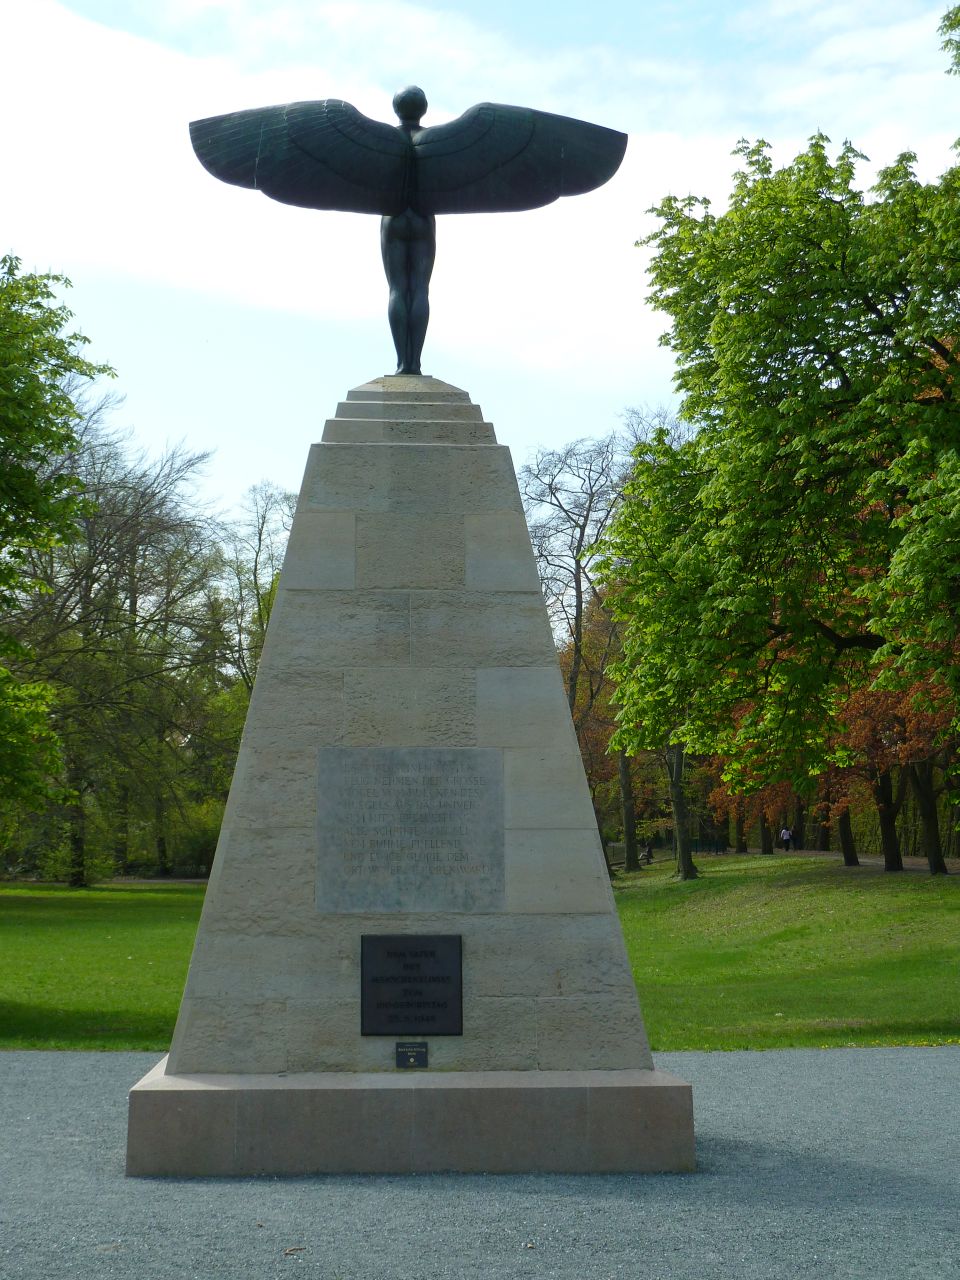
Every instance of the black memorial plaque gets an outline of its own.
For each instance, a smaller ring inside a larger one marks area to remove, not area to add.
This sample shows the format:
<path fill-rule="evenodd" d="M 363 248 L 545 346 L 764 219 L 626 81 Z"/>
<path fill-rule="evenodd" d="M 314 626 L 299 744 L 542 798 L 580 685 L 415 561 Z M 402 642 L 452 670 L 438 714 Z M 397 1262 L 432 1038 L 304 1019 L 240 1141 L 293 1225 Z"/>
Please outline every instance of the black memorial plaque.
<path fill-rule="evenodd" d="M 448 1036 L 462 1035 L 462 941 L 461 935 L 361 935 L 361 1034 L 366 1035 L 389 1035 Z"/>
<path fill-rule="evenodd" d="M 428 1067 L 428 1042 L 397 1042 L 395 1048 L 397 1069 L 422 1069 Z"/>

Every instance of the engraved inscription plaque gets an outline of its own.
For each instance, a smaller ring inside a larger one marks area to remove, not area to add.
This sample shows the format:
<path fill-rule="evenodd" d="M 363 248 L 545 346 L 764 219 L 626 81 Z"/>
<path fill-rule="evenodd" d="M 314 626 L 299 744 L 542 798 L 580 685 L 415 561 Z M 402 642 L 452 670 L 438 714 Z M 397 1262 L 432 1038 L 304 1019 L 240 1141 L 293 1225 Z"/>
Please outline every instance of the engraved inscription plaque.
<path fill-rule="evenodd" d="M 462 940 L 460 935 L 361 935 L 361 1035 L 410 1035 L 458 1036 L 462 1034 Z"/>
<path fill-rule="evenodd" d="M 428 1067 L 428 1042 L 407 1042 L 397 1042 L 395 1046 L 395 1061 L 397 1069 L 424 1069 Z"/>
<path fill-rule="evenodd" d="M 318 780 L 318 852 L 316 904 L 320 911 L 358 913 L 495 911 L 504 909 L 504 838 L 502 752 L 497 749 L 372 748 L 332 747 L 320 749 Z"/>

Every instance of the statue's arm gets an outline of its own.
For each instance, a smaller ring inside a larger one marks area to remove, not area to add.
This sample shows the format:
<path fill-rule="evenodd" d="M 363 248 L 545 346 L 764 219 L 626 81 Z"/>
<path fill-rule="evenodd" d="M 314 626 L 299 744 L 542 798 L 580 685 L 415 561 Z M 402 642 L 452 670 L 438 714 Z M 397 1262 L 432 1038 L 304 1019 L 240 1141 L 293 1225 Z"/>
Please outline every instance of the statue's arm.
<path fill-rule="evenodd" d="M 396 213 L 405 208 L 413 154 L 411 145 L 397 128 L 369 119 L 340 99 L 279 105 L 236 112 L 191 122 L 190 132 L 194 150 L 206 170 L 222 181 L 258 190 L 278 201 L 302 207 L 382 214 Z"/>
<path fill-rule="evenodd" d="M 566 195 L 582 194 L 603 184 L 617 171 L 625 151 L 628 136 L 610 129 L 571 118 L 521 107 L 484 103 L 470 109 L 455 121 L 423 130 L 415 142 L 419 207 L 423 213 L 488 212 L 511 211 L 540 207 Z"/>

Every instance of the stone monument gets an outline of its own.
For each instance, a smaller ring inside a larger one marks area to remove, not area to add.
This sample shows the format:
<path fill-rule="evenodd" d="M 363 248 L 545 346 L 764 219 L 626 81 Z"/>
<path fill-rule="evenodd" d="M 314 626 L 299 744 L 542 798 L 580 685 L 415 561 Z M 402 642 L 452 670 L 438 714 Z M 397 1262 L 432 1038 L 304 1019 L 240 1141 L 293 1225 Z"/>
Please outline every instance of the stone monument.
<path fill-rule="evenodd" d="M 395 97 L 399 126 L 370 120 L 340 100 L 287 104 L 195 121 L 190 129 L 198 158 L 218 178 L 305 207 L 379 213 L 398 372 L 352 390 L 311 450 L 252 697 L 171 1051 L 129 1094 L 128 1174 L 246 1174 L 339 1172 L 687 1170 L 695 1167 L 691 1087 L 654 1069 L 623 943 L 510 457 L 465 391 L 420 374 L 437 213 L 530 209 L 601 185 L 617 170 L 627 139 L 610 129 L 530 109 L 483 102 L 449 124 L 422 129 L 426 95 L 414 85 Z"/>
<path fill-rule="evenodd" d="M 130 1093 L 127 1171 L 132 1174 L 210 1175 L 331 1172 L 688 1170 L 695 1167 L 691 1094 L 688 1084 L 654 1069 L 621 934 L 510 457 L 467 394 L 431 377 L 392 375 L 351 390 L 309 456 L 170 1053 Z"/>

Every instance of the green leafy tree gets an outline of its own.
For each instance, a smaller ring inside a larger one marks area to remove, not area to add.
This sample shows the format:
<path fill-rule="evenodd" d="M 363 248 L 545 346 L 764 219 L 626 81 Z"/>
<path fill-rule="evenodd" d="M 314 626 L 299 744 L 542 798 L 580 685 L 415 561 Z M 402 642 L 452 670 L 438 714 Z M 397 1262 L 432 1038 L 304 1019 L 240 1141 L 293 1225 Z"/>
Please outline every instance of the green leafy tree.
<path fill-rule="evenodd" d="M 56 301 L 55 289 L 69 284 L 63 276 L 22 274 L 17 257 L 0 257 L 0 609 L 6 614 L 34 584 L 31 557 L 71 537 L 80 508 L 79 485 L 67 466 L 51 467 L 50 459 L 67 459 L 76 446 L 75 428 L 81 414 L 76 403 L 77 392 L 88 380 L 111 371 L 82 357 L 85 337 L 68 329 L 71 313 Z M 20 679 L 15 668 L 23 652 L 6 629 L 0 631 L 0 659 L 11 665 L 0 665 L 0 788 L 6 801 L 36 801 L 47 789 L 57 767 L 57 742 L 47 715 L 51 692 L 40 682 Z"/>
<path fill-rule="evenodd" d="M 881 172 L 869 197 L 854 184 L 859 154 L 847 143 L 832 160 L 826 138 L 818 134 L 791 164 L 775 170 L 766 143 L 742 144 L 729 209 L 716 216 L 705 199 L 666 199 L 656 209 L 661 224 L 648 240 L 654 247 L 652 300 L 672 321 L 664 342 L 676 353 L 683 417 L 697 428 L 689 440 L 677 444 L 661 436 L 639 453 L 635 473 L 606 541 L 606 573 L 623 626 L 625 660 L 620 670 L 621 730 L 640 746 L 659 736 L 696 750 L 725 754 L 728 776 L 745 786 L 784 778 L 803 795 L 827 762 L 840 708 L 850 690 L 877 680 L 904 684 L 922 677 L 956 686 L 960 581 L 956 441 L 960 438 L 954 336 L 960 333 L 960 169 L 953 167 L 936 183 L 919 182 L 909 153 Z"/>

